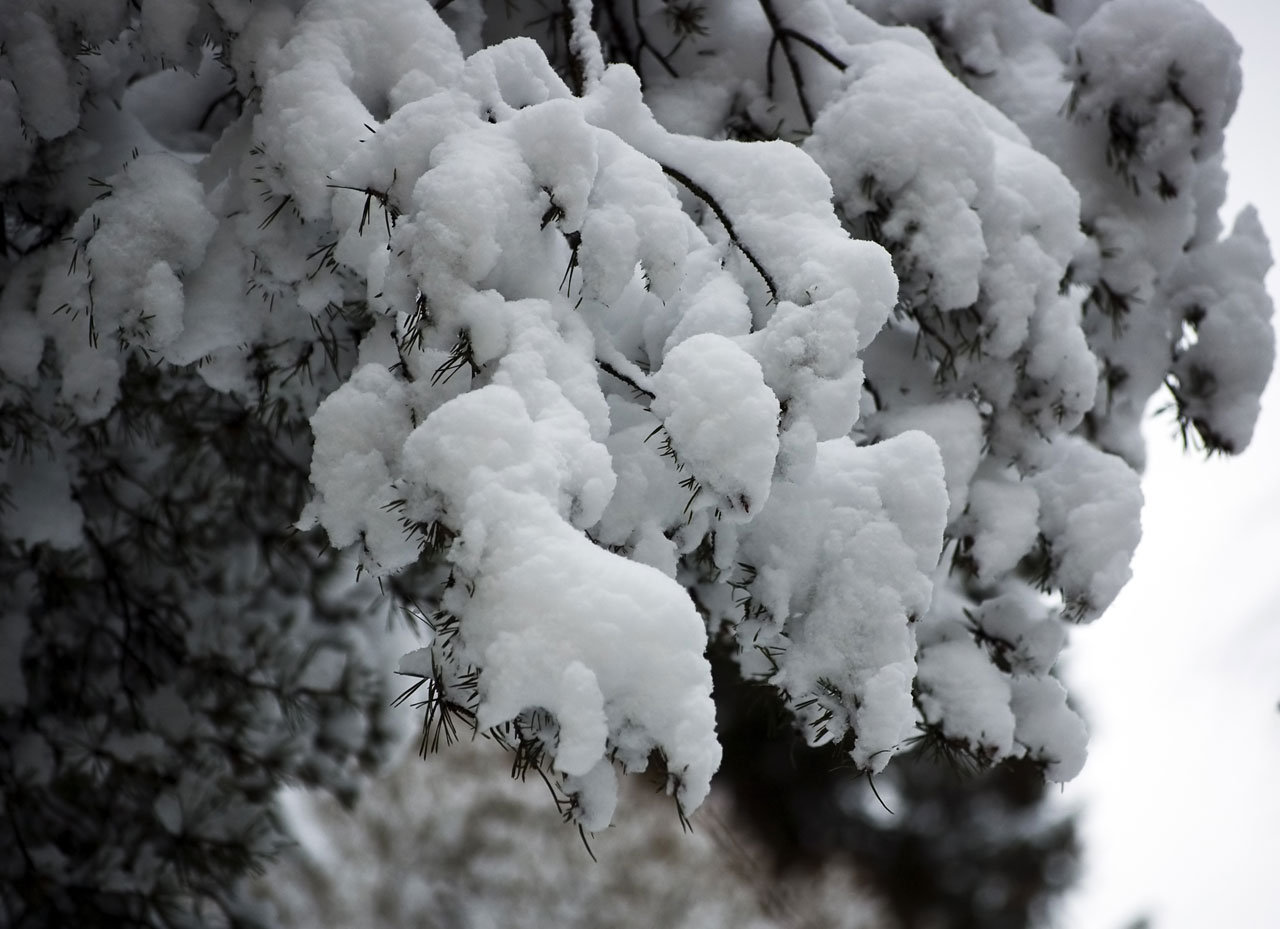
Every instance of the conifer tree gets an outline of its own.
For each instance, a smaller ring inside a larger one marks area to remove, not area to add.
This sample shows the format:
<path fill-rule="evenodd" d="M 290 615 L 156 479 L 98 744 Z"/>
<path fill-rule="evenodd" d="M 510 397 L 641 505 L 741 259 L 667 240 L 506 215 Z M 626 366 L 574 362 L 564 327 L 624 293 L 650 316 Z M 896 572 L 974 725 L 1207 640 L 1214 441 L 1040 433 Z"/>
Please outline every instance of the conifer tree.
<path fill-rule="evenodd" d="M 282 842 L 271 801 L 280 784 L 308 783 L 349 799 L 389 749 L 397 705 L 420 710 L 424 752 L 481 731 L 512 750 L 516 770 L 545 778 L 566 818 L 586 836 L 614 820 L 618 772 L 656 771 L 682 819 L 704 801 L 721 757 L 707 648 L 723 651 L 741 679 L 769 688 L 802 738 L 874 776 L 920 739 L 979 768 L 1015 760 L 1058 782 L 1084 764 L 1085 732 L 1052 671 L 1070 624 L 1096 619 L 1122 588 L 1139 531 L 1142 409 L 1161 390 L 1188 446 L 1225 454 L 1246 448 L 1273 359 L 1266 238 L 1250 210 L 1223 235 L 1222 135 L 1240 89 L 1239 47 L 1195 0 L 490 0 L 16 0 L 0 7 L 0 682 L 0 911 L 12 925 L 201 925 L 254 920 L 235 887 Z M 419 635 L 390 683 L 388 623 Z"/>

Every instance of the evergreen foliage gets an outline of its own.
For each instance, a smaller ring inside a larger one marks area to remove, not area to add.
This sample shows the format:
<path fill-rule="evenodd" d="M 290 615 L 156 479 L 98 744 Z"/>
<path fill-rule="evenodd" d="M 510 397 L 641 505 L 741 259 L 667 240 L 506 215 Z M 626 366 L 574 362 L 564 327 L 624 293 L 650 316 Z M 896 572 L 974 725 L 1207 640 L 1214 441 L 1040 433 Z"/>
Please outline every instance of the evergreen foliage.
<path fill-rule="evenodd" d="M 513 751 L 515 774 L 539 774 L 584 839 L 614 819 L 618 772 L 655 771 L 682 821 L 706 798 L 720 757 L 708 646 L 779 703 L 801 739 L 873 777 L 921 737 L 981 769 L 1006 760 L 1062 782 L 1084 764 L 1085 732 L 1053 670 L 1069 624 L 1096 619 L 1124 585 L 1139 532 L 1142 412 L 1162 389 L 1185 444 L 1214 454 L 1246 448 L 1273 359 L 1266 238 L 1250 210 L 1223 236 L 1221 140 L 1240 88 L 1239 48 L 1195 0 L 452 0 L 16 0 L 0 7 L 0 917 L 14 926 L 251 924 L 259 919 L 237 887 L 285 841 L 271 804 L 282 784 L 312 784 L 348 801 L 390 751 L 397 703 L 422 712 L 424 752 L 481 731 Z M 419 635 L 390 684 L 391 626 Z"/>

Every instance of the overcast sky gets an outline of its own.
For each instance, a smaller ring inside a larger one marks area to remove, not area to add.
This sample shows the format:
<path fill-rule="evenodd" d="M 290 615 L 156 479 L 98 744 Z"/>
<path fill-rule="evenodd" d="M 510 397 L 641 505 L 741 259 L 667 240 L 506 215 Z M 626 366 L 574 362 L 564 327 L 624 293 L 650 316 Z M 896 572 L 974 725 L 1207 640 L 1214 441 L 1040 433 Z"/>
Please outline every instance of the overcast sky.
<path fill-rule="evenodd" d="M 1090 758 L 1083 775 L 1063 791 L 1062 800 L 1083 808 L 1088 860 L 1085 883 L 1060 920 L 1067 929 L 1121 929 L 1140 916 L 1151 916 L 1154 929 L 1276 929 L 1280 922 L 1280 565 L 1280 378 L 1272 377 L 1253 444 L 1239 459 L 1209 461 L 1181 453 L 1166 419 L 1149 422 L 1150 464 L 1145 479 L 1144 537 L 1135 561 L 1135 578 L 1103 620 L 1075 635 L 1067 669 L 1093 729 Z M 1245 202 L 1257 204 L 1275 250 L 1280 250 L 1280 3 L 1275 0 L 1205 0 L 1205 4 L 1230 27 L 1244 49 L 1244 95 L 1227 135 L 1227 167 L 1232 178 L 1226 223 Z M 1274 301 L 1280 277 L 1274 270 L 1267 281 Z"/>

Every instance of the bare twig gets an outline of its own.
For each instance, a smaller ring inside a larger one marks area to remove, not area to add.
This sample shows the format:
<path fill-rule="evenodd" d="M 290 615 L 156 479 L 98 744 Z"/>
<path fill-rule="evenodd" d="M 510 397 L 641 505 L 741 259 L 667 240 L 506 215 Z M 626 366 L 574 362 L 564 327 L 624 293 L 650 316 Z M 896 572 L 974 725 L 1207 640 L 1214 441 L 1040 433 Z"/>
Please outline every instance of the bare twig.
<path fill-rule="evenodd" d="M 779 297 L 775 281 L 751 251 L 739 237 L 728 215 L 711 194 L 682 172 L 662 163 L 664 173 L 680 184 L 710 208 L 725 229 L 731 241 L 742 253 L 762 278 L 775 303 Z"/>
<path fill-rule="evenodd" d="M 648 50 L 668 74 L 671 78 L 677 78 L 678 74 L 668 60 L 666 55 L 660 52 L 649 40 L 640 22 L 639 0 L 632 0 L 632 19 L 638 38 L 638 43 L 635 57 L 638 66 L 640 62 L 640 52 Z"/>
<path fill-rule="evenodd" d="M 651 400 L 655 399 L 656 395 L 651 391 L 641 386 L 632 378 L 623 373 L 607 361 L 597 359 L 597 363 L 604 372 L 626 384 L 638 393 L 647 397 Z"/>
<path fill-rule="evenodd" d="M 841 71 L 847 69 L 847 64 L 815 40 L 789 27 L 783 26 L 773 5 L 773 0 L 758 0 L 773 34 L 767 55 L 767 91 L 772 97 L 774 84 L 772 64 L 774 51 L 780 46 L 787 62 L 800 106 L 809 127 L 814 124 L 814 114 L 805 93 L 803 73 L 789 43 L 793 40 L 805 45 Z"/>

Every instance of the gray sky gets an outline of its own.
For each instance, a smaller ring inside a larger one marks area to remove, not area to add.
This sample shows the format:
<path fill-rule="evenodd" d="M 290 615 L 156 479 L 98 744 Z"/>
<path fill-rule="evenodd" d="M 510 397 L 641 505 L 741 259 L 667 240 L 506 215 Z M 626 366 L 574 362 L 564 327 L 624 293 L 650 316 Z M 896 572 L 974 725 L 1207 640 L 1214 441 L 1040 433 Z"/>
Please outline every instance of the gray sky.
<path fill-rule="evenodd" d="M 1064 803 L 1084 808 L 1088 864 L 1083 890 L 1070 902 L 1061 924 L 1072 929 L 1120 929 L 1141 914 L 1154 918 L 1154 929 L 1273 929 L 1280 924 L 1280 589 L 1280 378 L 1272 377 L 1253 444 L 1239 459 L 1208 461 L 1181 452 L 1166 418 L 1149 422 L 1150 464 L 1144 482 L 1147 504 L 1133 581 L 1102 621 L 1076 633 L 1066 663 L 1094 732 L 1086 772 L 1062 793 Z M 1276 251 L 1280 251 L 1280 107 L 1280 4 L 1273 0 L 1203 0 L 1244 46 L 1244 94 L 1227 136 L 1227 167 L 1232 179 L 1225 222 L 1245 203 L 1257 204 Z M 1275 301 L 1280 277 L 1273 269 L 1267 284 Z"/>

